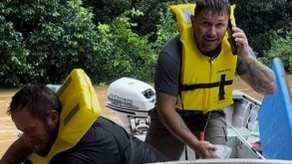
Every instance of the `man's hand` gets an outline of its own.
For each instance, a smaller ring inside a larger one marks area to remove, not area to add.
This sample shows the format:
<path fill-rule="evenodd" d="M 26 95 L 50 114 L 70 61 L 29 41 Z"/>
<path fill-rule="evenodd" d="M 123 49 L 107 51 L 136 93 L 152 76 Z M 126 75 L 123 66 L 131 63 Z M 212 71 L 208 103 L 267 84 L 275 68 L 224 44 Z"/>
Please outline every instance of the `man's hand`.
<path fill-rule="evenodd" d="M 240 77 L 256 91 L 261 94 L 266 95 L 271 95 L 276 91 L 275 76 L 272 70 L 268 67 L 259 62 L 256 58 L 255 55 L 252 55 L 253 51 L 251 49 L 248 44 L 248 40 L 243 30 L 239 28 L 235 27 L 232 28 L 233 32 L 233 37 L 235 37 L 235 40 L 238 47 L 238 52 L 237 50 L 238 58 L 239 62 L 237 71 L 240 72 Z"/>
<path fill-rule="evenodd" d="M 198 154 L 200 158 L 204 159 L 213 158 L 217 158 L 216 153 L 216 146 L 210 143 L 211 142 L 204 141 L 200 141 L 198 145 L 196 146 L 195 150 L 197 154 Z"/>
<path fill-rule="evenodd" d="M 26 160 L 32 152 L 32 151 L 31 147 L 26 144 L 22 136 L 15 141 L 12 144 L 4 154 L 2 157 L 1 161 L 0 159 L 0 164 L 20 164 Z"/>
<path fill-rule="evenodd" d="M 243 59 L 243 61 L 247 61 L 248 63 L 249 58 L 252 57 L 249 53 L 249 49 L 248 40 L 243 30 L 237 27 L 233 27 L 232 29 L 233 33 L 232 35 L 235 39 L 236 44 L 238 48 L 237 51 L 238 56 L 242 62 Z"/>

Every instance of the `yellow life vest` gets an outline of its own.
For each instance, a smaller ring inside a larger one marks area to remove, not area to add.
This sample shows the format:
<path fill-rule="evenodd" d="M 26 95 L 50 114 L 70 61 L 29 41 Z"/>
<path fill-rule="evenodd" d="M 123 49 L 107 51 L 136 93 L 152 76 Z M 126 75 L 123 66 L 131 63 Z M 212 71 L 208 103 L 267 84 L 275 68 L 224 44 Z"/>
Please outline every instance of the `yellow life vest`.
<path fill-rule="evenodd" d="M 217 57 L 211 60 L 211 58 L 202 54 L 198 49 L 193 38 L 193 31 L 190 16 L 194 14 L 195 4 L 182 4 L 180 5 L 176 5 L 170 6 L 171 11 L 176 15 L 176 20 L 178 24 L 180 32 L 180 40 L 182 43 L 182 62 L 181 73 L 180 92 L 176 107 L 183 110 L 192 110 L 207 112 L 220 109 L 233 103 L 232 94 L 232 84 L 236 68 L 237 56 L 233 55 L 228 40 L 228 32 L 224 37 L 221 46 L 221 52 Z M 235 5 L 232 5 L 231 10 L 230 17 L 232 24 L 235 24 L 234 14 L 233 13 Z"/>
<path fill-rule="evenodd" d="M 58 134 L 56 140 L 51 148 L 50 152 L 45 157 L 34 154 L 32 156 L 33 163 L 40 164 L 48 164 L 53 157 L 59 153 L 67 150 L 71 148 L 76 145 L 93 124 L 100 115 L 101 111 L 96 93 L 93 87 L 89 78 L 86 74 L 82 69 L 74 69 L 66 79 L 65 81 L 56 94 L 59 96 L 62 106 L 62 111 L 60 117 L 60 122 Z"/>

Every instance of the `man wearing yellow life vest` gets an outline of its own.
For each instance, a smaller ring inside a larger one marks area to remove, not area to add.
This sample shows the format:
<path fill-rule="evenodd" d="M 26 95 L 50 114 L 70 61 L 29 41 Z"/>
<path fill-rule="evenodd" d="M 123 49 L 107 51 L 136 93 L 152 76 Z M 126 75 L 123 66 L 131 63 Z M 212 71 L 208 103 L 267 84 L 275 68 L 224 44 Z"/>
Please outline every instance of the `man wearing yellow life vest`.
<path fill-rule="evenodd" d="M 234 24 L 235 22 L 233 12 L 235 6 L 231 6 L 228 0 L 197 0 L 195 5 L 179 5 L 171 6 L 171 10 L 176 16 L 176 20 L 181 34 L 169 40 L 162 49 L 159 55 L 156 67 L 155 82 L 154 84 L 157 96 L 157 103 L 156 108 L 151 114 L 151 124 L 146 138 L 146 142 L 150 143 L 171 160 L 178 160 L 182 153 L 185 144 L 195 151 L 197 155 L 202 158 L 216 158 L 216 144 L 224 145 L 227 141 L 226 132 L 225 112 L 221 109 L 232 104 L 232 84 L 235 72 L 248 84 L 257 92 L 263 94 L 273 94 L 275 90 L 275 80 L 274 75 L 271 69 L 257 61 L 251 48 L 249 47 L 247 38 L 243 30 L 237 27 L 232 28 L 232 36 L 238 49 L 233 55 L 227 32 L 229 19 Z M 200 134 L 204 134 L 203 138 L 199 139 Z"/>
<path fill-rule="evenodd" d="M 73 85 L 79 82 L 74 81 L 71 75 L 68 81 L 59 90 L 58 95 L 44 85 L 38 84 L 27 85 L 21 89 L 13 96 L 8 112 L 16 126 L 23 134 L 7 150 L 0 161 L 0 164 L 20 164 L 27 161 L 31 158 L 33 163 L 38 164 L 126 164 L 138 164 L 164 161 L 165 157 L 150 145 L 127 133 L 124 128 L 109 120 L 99 115 L 99 111 L 97 101 L 93 87 L 88 86 L 84 83 L 80 85 Z M 85 74 L 80 74 L 76 79 L 81 78 Z M 77 97 L 83 97 L 84 94 L 85 99 L 80 99 Z M 71 89 L 77 88 L 75 93 Z M 66 98 L 68 93 L 70 98 Z M 65 91 L 66 87 L 70 89 Z"/>

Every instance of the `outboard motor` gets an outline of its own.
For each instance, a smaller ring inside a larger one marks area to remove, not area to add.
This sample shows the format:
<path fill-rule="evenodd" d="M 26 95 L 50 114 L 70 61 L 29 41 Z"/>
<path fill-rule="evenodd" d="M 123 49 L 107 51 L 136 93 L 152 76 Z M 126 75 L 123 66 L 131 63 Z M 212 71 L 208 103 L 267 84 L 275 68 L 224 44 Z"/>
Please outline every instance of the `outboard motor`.
<path fill-rule="evenodd" d="M 149 127 L 150 123 L 149 113 L 153 110 L 155 106 L 156 98 L 154 88 L 150 85 L 146 83 L 139 80 L 127 77 L 123 77 L 111 83 L 108 88 L 107 97 L 108 95 L 107 107 L 115 111 L 115 112 L 120 119 L 126 129 L 131 133 L 135 135 L 140 134 L 146 134 Z"/>

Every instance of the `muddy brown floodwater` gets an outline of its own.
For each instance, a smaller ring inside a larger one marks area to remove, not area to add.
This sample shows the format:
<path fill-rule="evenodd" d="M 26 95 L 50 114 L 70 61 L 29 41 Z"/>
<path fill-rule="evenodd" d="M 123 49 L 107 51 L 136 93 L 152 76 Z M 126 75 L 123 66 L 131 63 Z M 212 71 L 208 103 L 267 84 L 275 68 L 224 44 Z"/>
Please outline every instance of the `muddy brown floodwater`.
<path fill-rule="evenodd" d="M 11 100 L 11 97 L 16 93 L 17 89 L 1 89 L 0 92 L 0 146 L 0 157 L 1 159 L 4 153 L 12 142 L 17 138 L 18 132 L 10 118 L 6 113 L 6 111 L 8 107 Z M 119 120 L 115 113 L 106 107 L 107 95 L 107 86 L 95 86 L 95 90 L 96 90 L 100 105 L 102 109 L 102 115 L 114 121 L 119 122 Z M 242 91 L 246 93 L 260 101 L 264 98 L 262 96 L 251 89 L 248 85 L 238 78 L 236 78 L 234 82 L 234 89 L 237 89 Z M 287 77 L 289 82 L 289 86 L 292 86 L 292 75 L 288 75 Z"/>

